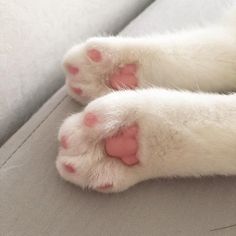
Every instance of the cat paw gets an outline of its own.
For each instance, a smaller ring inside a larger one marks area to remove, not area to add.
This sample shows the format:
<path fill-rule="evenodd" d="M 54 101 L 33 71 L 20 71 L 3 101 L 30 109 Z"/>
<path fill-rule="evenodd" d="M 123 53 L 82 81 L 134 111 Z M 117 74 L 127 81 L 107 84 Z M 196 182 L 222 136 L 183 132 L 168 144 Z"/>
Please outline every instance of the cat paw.
<path fill-rule="evenodd" d="M 143 124 L 139 121 L 140 117 L 138 112 L 135 113 L 136 107 L 131 105 L 133 98 L 131 97 L 130 102 L 125 99 L 119 99 L 120 94 L 110 94 L 92 101 L 83 112 L 71 116 L 65 120 L 60 129 L 59 134 L 59 139 L 60 145 L 56 165 L 60 175 L 66 180 L 82 187 L 102 192 L 117 192 L 122 191 L 135 184 L 147 178 L 151 174 L 144 170 L 147 167 L 143 152 L 143 144 L 146 140 L 142 133 Z"/>
<path fill-rule="evenodd" d="M 66 86 L 69 94 L 76 100 L 83 104 L 85 104 L 92 100 L 115 90 L 128 89 L 134 89 L 139 87 L 139 82 L 140 64 L 138 61 L 138 56 L 130 51 L 128 45 L 126 48 L 122 39 L 115 37 L 109 37 L 105 38 L 93 38 L 84 43 L 74 47 L 65 55 L 63 65 L 66 76 Z"/>

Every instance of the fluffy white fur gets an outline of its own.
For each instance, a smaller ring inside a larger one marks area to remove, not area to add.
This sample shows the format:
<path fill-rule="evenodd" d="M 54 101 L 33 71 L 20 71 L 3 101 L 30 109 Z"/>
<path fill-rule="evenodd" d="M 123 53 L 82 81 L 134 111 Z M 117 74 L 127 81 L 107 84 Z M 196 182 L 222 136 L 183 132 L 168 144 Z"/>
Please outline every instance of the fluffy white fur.
<path fill-rule="evenodd" d="M 95 189 L 102 184 L 113 183 L 113 188 L 106 191 L 116 192 L 124 190 L 138 182 L 151 178 L 181 176 L 226 175 L 236 174 L 236 94 L 224 95 L 148 88 L 134 91 L 119 91 L 108 94 L 91 102 L 82 113 L 73 115 L 64 121 L 59 133 L 59 139 L 63 134 L 69 136 L 71 146 L 68 150 L 60 149 L 57 161 L 57 167 L 62 177 L 78 185 Z M 141 87 L 160 86 L 160 87 L 219 92 L 226 92 L 235 91 L 236 87 L 236 11 L 234 8 L 219 24 L 193 30 L 142 38 L 123 38 L 119 37 L 97 38 L 90 39 L 86 43 L 73 48 L 66 54 L 64 63 L 72 63 L 80 67 L 80 78 L 79 83 L 71 78 L 66 82 L 78 85 L 90 96 L 82 98 L 72 93 L 69 88 L 69 94 L 79 101 L 85 103 L 107 93 L 113 91 L 105 85 L 109 75 L 117 66 L 128 63 L 137 63 L 139 67 L 137 74 Z M 118 160 L 106 157 L 103 145 L 103 139 L 117 132 L 120 127 L 127 126 L 135 122 L 139 127 L 139 148 L 138 155 L 141 163 L 132 167 L 128 167 Z M 81 121 L 84 115 L 90 111 L 103 117 L 103 122 L 94 128 L 85 127 Z M 86 56 L 87 48 L 97 48 L 109 59 L 97 64 L 90 61 Z M 62 167 L 62 163 L 72 163 L 78 171 L 79 175 L 68 174 Z"/>
<path fill-rule="evenodd" d="M 236 6 L 217 24 L 191 30 L 161 35 L 155 35 L 147 37 L 139 38 L 107 37 L 93 38 L 84 43 L 74 47 L 65 55 L 64 61 L 64 65 L 70 63 L 80 68 L 79 79 L 71 78 L 75 76 L 68 75 L 67 85 L 79 86 L 85 93 L 89 97 L 84 97 L 78 96 L 72 92 L 68 86 L 69 94 L 78 101 L 84 104 L 97 97 L 113 91 L 107 86 L 107 82 L 112 71 L 121 65 L 129 63 L 138 63 L 138 69 L 137 75 L 140 88 L 147 88 L 151 86 L 157 86 L 167 88 L 207 91 L 208 92 L 227 92 L 236 90 Z M 99 63 L 93 63 L 86 55 L 86 51 L 91 48 L 96 48 L 102 52 L 104 60 Z"/>

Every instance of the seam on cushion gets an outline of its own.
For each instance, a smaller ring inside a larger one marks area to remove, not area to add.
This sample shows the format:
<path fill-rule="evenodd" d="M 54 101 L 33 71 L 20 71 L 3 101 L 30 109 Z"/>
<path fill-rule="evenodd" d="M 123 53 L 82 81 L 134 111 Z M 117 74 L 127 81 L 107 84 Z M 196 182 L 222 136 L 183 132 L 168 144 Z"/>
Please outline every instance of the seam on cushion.
<path fill-rule="evenodd" d="M 23 143 L 19 144 L 15 151 L 11 154 L 10 155 L 2 164 L 0 167 L 0 168 L 4 167 L 13 156 L 27 141 L 37 130 L 48 118 L 57 108 L 68 96 L 69 95 L 65 95 L 59 102 L 48 114 L 32 131 L 22 142 Z"/>

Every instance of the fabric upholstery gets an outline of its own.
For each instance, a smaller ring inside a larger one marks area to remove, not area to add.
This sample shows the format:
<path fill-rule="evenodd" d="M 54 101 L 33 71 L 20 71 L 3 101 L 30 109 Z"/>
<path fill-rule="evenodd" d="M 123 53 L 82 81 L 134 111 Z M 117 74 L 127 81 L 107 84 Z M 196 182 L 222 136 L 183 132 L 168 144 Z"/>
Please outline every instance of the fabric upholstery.
<path fill-rule="evenodd" d="M 185 179 L 155 180 L 142 183 L 122 193 L 105 195 L 94 192 L 85 191 L 62 180 L 58 175 L 55 168 L 55 160 L 58 144 L 56 140 L 57 132 L 61 122 L 67 115 L 79 111 L 82 107 L 67 97 L 63 87 L 0 149 L 0 159 L 1 163 L 0 176 L 0 231 L 2 235 L 13 236 L 73 236 L 78 235 L 89 236 L 100 235 L 104 236 L 143 235 L 193 236 L 206 235 L 223 235 L 232 236 L 236 235 L 235 219 L 236 215 L 236 206 L 235 202 L 236 190 L 236 177 L 218 177 L 195 179 Z M 204 18 L 214 20 L 211 15 L 219 16 L 223 8 L 229 1 L 204 0 L 200 1 L 191 0 L 179 0 L 165 1 L 159 0 L 154 3 L 126 28 L 121 34 L 132 35 L 158 31 L 153 23 L 161 20 L 160 14 L 164 18 L 164 11 L 167 15 L 162 21 L 161 32 L 166 22 L 166 30 L 172 27 L 169 18 L 174 19 L 184 17 L 186 22 L 198 22 L 205 11 Z M 181 27 L 181 22 L 172 21 L 176 28 Z M 172 10 L 170 15 L 171 4 L 178 6 L 176 11 Z M 222 7 L 215 7 L 214 2 Z M 190 7 L 190 1 L 194 7 Z"/>
<path fill-rule="evenodd" d="M 233 5 L 236 4 L 236 0 L 200 0 L 196 1 L 188 0 L 174 0 L 170 1 L 166 0 L 158 0 L 153 4 L 145 11 L 141 14 L 124 29 L 120 34 L 125 35 L 142 36 L 148 34 L 162 33 L 184 29 L 192 28 L 200 25 L 208 23 L 215 22 L 221 18 L 222 13 Z M 138 27 L 136 27 L 138 23 Z"/>
<path fill-rule="evenodd" d="M 60 62 L 64 53 L 73 45 L 93 35 L 106 33 L 111 34 L 115 34 L 121 30 L 124 26 L 149 4 L 153 0 L 121 0 L 117 1 L 103 0 L 92 0 L 88 1 L 78 0 L 62 0 L 58 1 L 54 0 L 42 0 L 38 1 L 24 0 L 19 1 L 11 0 L 0 0 L 0 26 L 1 30 L 0 47 L 0 145 L 42 105 L 45 100 L 49 98 L 63 83 L 63 76 L 60 66 Z"/>

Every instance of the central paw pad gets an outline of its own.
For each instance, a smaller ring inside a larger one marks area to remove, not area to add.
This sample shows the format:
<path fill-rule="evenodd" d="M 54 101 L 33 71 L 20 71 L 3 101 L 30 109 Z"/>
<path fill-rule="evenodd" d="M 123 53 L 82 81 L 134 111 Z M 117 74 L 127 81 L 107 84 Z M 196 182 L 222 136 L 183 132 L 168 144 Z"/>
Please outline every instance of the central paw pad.
<path fill-rule="evenodd" d="M 137 155 L 138 147 L 137 137 L 138 133 L 138 125 L 134 125 L 123 129 L 117 134 L 113 136 L 106 139 L 105 144 L 105 149 L 108 155 L 113 158 L 117 158 L 119 159 L 125 164 L 130 166 L 138 164 L 139 162 Z"/>
<path fill-rule="evenodd" d="M 125 89 L 130 88 L 128 89 L 133 89 L 137 87 L 138 86 L 138 82 L 137 78 L 135 74 L 137 70 L 137 68 L 136 64 L 126 64 L 121 68 L 117 69 L 114 74 L 112 74 L 110 79 L 109 82 L 111 87 L 116 90 Z"/>

